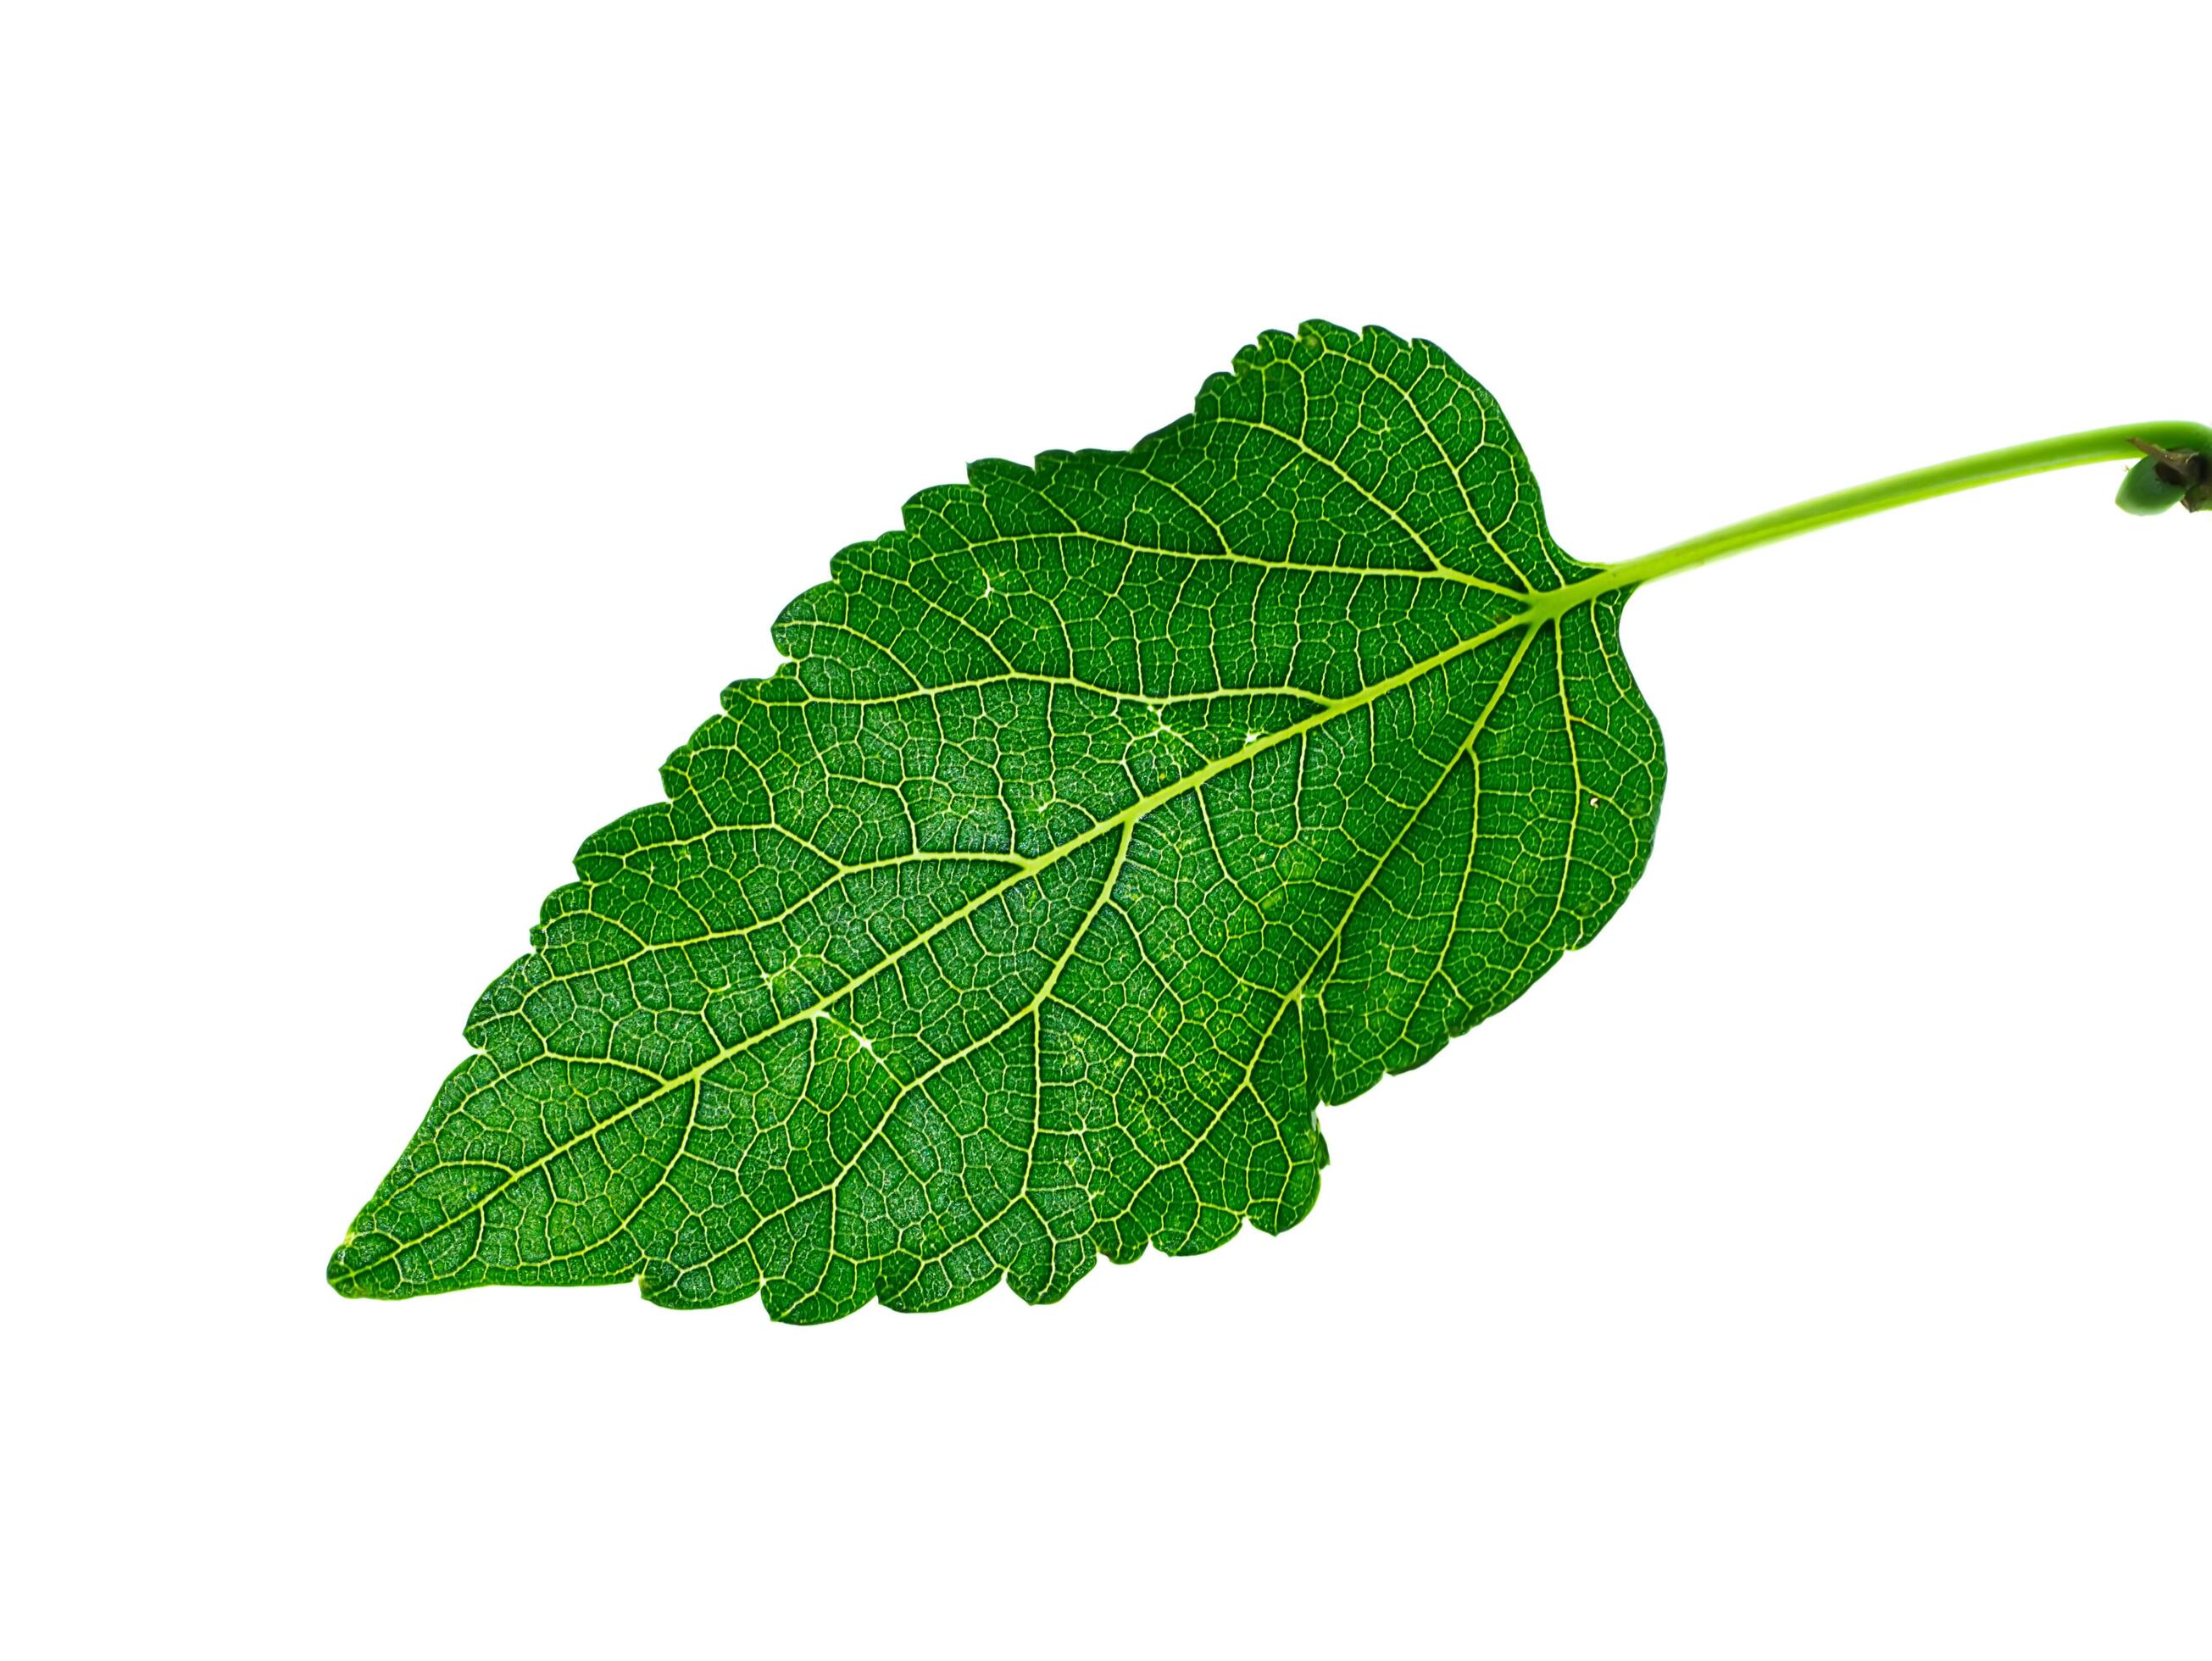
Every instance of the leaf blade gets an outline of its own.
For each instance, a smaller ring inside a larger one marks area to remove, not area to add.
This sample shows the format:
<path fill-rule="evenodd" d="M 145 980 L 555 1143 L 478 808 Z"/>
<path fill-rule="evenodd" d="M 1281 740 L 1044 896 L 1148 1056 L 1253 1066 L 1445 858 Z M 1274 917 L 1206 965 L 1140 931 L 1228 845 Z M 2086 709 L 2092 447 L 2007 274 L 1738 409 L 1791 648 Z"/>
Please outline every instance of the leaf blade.
<path fill-rule="evenodd" d="M 487 1281 L 574 1284 L 635 1278 L 653 1300 L 691 1307 L 759 1296 L 778 1319 L 833 1319 L 876 1296 L 897 1308 L 949 1307 L 1005 1279 L 1035 1302 L 1060 1297 L 1097 1257 L 1211 1250 L 1242 1226 L 1289 1227 L 1312 1205 L 1326 1153 L 1313 1113 L 1421 1060 L 1514 997 L 1604 922 L 1643 868 L 1664 776 L 1657 733 L 1617 649 L 1621 589 L 1575 596 L 1591 575 L 1552 543 L 1526 460 L 1489 395 L 1433 346 L 1316 325 L 1249 347 L 1184 417 L 1124 452 L 1048 453 L 1031 469 L 992 462 L 908 503 L 902 532 L 848 550 L 776 623 L 783 671 L 727 690 L 724 708 L 663 769 L 668 796 L 589 838 L 522 958 L 481 999 L 466 1032 L 475 1048 L 331 1262 L 339 1289 L 392 1297 Z"/>

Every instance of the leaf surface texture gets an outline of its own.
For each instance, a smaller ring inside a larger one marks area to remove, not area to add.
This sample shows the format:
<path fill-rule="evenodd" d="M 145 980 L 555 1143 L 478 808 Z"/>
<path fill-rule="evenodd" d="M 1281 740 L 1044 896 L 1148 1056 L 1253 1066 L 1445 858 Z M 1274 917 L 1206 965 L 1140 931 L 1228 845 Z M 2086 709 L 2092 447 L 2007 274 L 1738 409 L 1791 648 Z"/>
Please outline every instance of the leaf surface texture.
<path fill-rule="evenodd" d="M 834 1319 L 874 1298 L 906 1311 L 957 1305 L 1003 1280 L 1031 1301 L 1059 1298 L 1097 1260 L 1208 1250 L 1250 1221 L 1279 1232 L 1312 1207 L 1326 1151 L 1315 1118 L 1504 1006 L 1610 916 L 1645 863 L 1663 782 L 1661 739 L 1617 644 L 1625 595 L 1552 541 L 1528 465 L 1493 399 L 1434 345 L 1317 324 L 1263 338 L 1201 390 L 1194 412 L 1124 452 L 1048 453 L 1030 467 L 991 461 L 907 504 L 902 530 L 847 550 L 776 624 L 781 671 L 727 688 L 721 708 L 662 769 L 667 796 L 592 835 L 517 960 L 476 1004 L 465 1060 L 329 1264 L 340 1291 L 392 1298 L 483 1284 L 638 1283 L 653 1302 L 695 1308 L 759 1296 L 777 1319 Z"/>

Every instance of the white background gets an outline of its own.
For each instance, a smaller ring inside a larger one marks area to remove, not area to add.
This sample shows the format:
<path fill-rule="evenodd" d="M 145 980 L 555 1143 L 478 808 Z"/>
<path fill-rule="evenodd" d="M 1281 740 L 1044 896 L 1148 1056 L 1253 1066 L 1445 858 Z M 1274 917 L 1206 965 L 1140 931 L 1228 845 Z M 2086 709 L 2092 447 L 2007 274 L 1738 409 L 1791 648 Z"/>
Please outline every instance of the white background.
<path fill-rule="evenodd" d="M 1289 9 L 164 6 L 11 7 L 0 40 L 0 502 L 8 716 L 6 1183 L 9 1648 L 26 1655 L 2192 1656 L 2212 1651 L 2212 1123 L 2205 1079 L 2208 524 L 2115 514 L 2116 466 L 2027 481 L 1754 552 L 1639 595 L 1626 642 L 1667 733 L 1673 775 L 1650 873 L 1602 939 L 1425 1069 L 1322 1116 L 1335 1159 L 1309 1222 L 1199 1259 L 1101 1267 L 1064 1302 L 775 1328 L 757 1306 L 672 1315 L 619 1288 L 349 1304 L 322 1285 L 325 1256 L 463 1051 L 458 1029 L 589 830 L 636 804 L 729 678 L 772 668 L 769 621 L 830 559 L 975 457 L 1128 441 L 1170 419 L 1255 332 L 1317 316 L 1436 338 L 1500 396 L 1572 552 L 1611 560 L 1818 491 L 1971 450 L 2095 424 L 2211 413 L 2200 95 L 2160 16 L 1990 8 Z M 2161 161 L 2196 155 L 2192 205 L 2160 206 Z"/>

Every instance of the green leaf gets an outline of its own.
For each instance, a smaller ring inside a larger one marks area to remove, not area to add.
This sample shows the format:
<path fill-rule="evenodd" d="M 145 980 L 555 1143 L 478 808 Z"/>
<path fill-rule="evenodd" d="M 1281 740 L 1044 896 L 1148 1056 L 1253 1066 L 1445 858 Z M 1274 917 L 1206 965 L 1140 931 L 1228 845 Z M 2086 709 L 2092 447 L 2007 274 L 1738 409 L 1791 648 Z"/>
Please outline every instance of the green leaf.
<path fill-rule="evenodd" d="M 692 1308 L 761 1296 L 779 1320 L 826 1321 L 876 1298 L 902 1311 L 949 1307 L 1006 1280 L 1025 1299 L 1056 1299 L 1103 1256 L 1206 1251 L 1251 1222 L 1279 1232 L 1312 1207 L 1326 1155 L 1315 1108 L 1352 1098 L 1504 1007 L 1611 916 L 1644 866 L 1662 788 L 1662 742 L 1618 648 L 1625 583 L 1568 558 L 1549 536 L 1527 462 L 1493 399 L 1433 344 L 1319 325 L 1263 338 L 1201 390 L 1194 411 L 1132 448 L 975 465 L 967 483 L 915 496 L 898 532 L 848 549 L 775 625 L 782 669 L 727 688 L 722 708 L 662 770 L 667 796 L 591 837 L 520 958 L 483 993 L 465 1029 L 473 1047 L 329 1263 L 345 1293 L 396 1298 L 476 1285 L 637 1282 L 653 1302 Z"/>

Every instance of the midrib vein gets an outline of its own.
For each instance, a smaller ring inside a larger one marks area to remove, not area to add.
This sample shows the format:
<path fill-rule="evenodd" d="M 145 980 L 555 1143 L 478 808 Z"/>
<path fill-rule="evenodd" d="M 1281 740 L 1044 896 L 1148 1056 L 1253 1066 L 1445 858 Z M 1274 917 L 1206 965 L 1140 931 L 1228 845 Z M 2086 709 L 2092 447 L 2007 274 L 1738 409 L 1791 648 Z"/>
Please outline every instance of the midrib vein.
<path fill-rule="evenodd" d="M 1159 807 L 1204 786 L 1222 774 L 1369 705 L 1517 629 L 1539 627 L 1587 599 L 1619 586 L 1603 569 L 1592 576 L 1537 595 L 1524 611 L 1286 727 L 1270 733 L 1133 801 L 1047 854 L 1026 861 L 858 975 L 815 1002 L 726 1047 L 545 1152 L 455 1214 L 369 1262 L 346 1269 L 341 1278 L 350 1282 L 389 1261 L 407 1247 L 422 1244 L 476 1216 L 519 1183 L 675 1091 L 693 1084 L 732 1059 L 799 1025 L 825 1014 L 835 1005 L 1006 893 L 1100 838 L 1136 824 Z M 443 1161 L 416 1175 L 377 1202 L 386 1206 L 421 1182 L 465 1162 Z M 568 1063 L 596 1064 L 592 1057 L 558 1057 Z"/>

